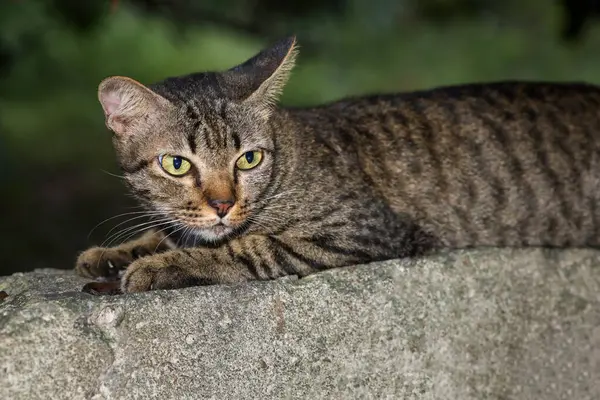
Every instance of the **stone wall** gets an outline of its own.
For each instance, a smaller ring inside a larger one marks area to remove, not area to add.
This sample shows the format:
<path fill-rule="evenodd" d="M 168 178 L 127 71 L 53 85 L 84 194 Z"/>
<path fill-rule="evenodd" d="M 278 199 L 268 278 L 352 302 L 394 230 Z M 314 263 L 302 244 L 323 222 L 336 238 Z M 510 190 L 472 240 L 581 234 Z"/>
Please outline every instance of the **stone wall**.
<path fill-rule="evenodd" d="M 85 281 L 66 271 L 46 270 L 0 278 L 0 288 L 10 295 L 0 303 L 0 399 L 29 399 L 322 399 L 384 398 L 393 399 L 600 399 L 600 252 L 588 250 L 487 250 L 455 252 L 421 259 L 384 262 L 323 272 L 306 278 L 228 286 L 214 286 L 116 296 L 93 296 L 79 291 Z"/>

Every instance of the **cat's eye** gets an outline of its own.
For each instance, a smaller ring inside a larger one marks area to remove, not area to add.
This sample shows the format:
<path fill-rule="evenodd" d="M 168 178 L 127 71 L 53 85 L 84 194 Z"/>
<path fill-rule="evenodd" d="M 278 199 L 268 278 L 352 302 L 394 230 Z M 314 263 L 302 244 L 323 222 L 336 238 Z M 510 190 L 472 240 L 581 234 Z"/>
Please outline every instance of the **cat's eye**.
<path fill-rule="evenodd" d="M 250 151 L 245 153 L 236 161 L 236 165 L 238 169 L 243 170 L 248 170 L 254 168 L 259 165 L 262 160 L 263 156 L 262 151 L 256 150 L 254 151 Z"/>
<path fill-rule="evenodd" d="M 164 171 L 171 175 L 176 176 L 181 176 L 187 173 L 191 168 L 191 163 L 184 158 L 179 156 L 165 155 L 161 155 L 159 158 L 159 162 Z"/>

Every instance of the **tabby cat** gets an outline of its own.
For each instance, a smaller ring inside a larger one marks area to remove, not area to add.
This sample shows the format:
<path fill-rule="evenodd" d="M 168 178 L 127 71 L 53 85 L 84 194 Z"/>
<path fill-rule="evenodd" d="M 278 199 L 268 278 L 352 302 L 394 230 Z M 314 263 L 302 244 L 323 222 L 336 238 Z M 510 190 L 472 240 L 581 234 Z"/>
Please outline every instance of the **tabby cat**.
<path fill-rule="evenodd" d="M 272 279 L 293 274 L 302 276 L 326 269 L 394 258 L 420 256 L 440 249 L 492 246 L 596 247 L 600 245 L 600 112 L 600 88 L 584 84 L 525 82 L 505 82 L 451 86 L 425 91 L 351 98 L 312 108 L 279 108 L 275 105 L 293 66 L 297 51 L 294 37 L 281 41 L 232 69 L 171 78 L 147 87 L 127 77 L 109 77 L 99 85 L 99 96 L 120 164 L 130 188 L 155 218 L 154 229 L 131 242 L 112 248 L 93 248 L 81 253 L 75 269 L 84 276 L 118 278 L 123 292 Z"/>

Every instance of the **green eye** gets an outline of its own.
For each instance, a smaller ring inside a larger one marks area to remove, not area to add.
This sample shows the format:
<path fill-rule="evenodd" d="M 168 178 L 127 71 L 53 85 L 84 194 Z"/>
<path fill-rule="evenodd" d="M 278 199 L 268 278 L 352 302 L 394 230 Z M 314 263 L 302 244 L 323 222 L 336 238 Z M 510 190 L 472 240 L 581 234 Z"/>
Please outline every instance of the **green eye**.
<path fill-rule="evenodd" d="M 243 170 L 249 170 L 258 166 L 261 161 L 263 157 L 262 151 L 255 150 L 257 151 L 250 151 L 245 153 L 236 161 L 236 165 L 238 169 Z"/>
<path fill-rule="evenodd" d="M 159 157 L 159 161 L 161 166 L 165 171 L 171 175 L 176 176 L 181 176 L 185 174 L 190 170 L 191 166 L 190 162 L 182 157 L 178 156 L 164 155 Z"/>

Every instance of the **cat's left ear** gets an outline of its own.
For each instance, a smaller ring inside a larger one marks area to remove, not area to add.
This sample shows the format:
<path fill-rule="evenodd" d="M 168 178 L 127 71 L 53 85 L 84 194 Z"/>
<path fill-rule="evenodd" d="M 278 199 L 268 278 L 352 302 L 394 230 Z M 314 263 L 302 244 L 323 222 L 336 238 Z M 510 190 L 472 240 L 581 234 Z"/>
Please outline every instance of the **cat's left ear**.
<path fill-rule="evenodd" d="M 268 117 L 272 108 L 277 101 L 284 87 L 288 80 L 298 52 L 296 38 L 292 36 L 279 41 L 256 55 L 242 64 L 231 69 L 225 73 L 226 78 L 234 87 L 236 97 L 247 103 L 257 106 L 264 116 Z"/>

